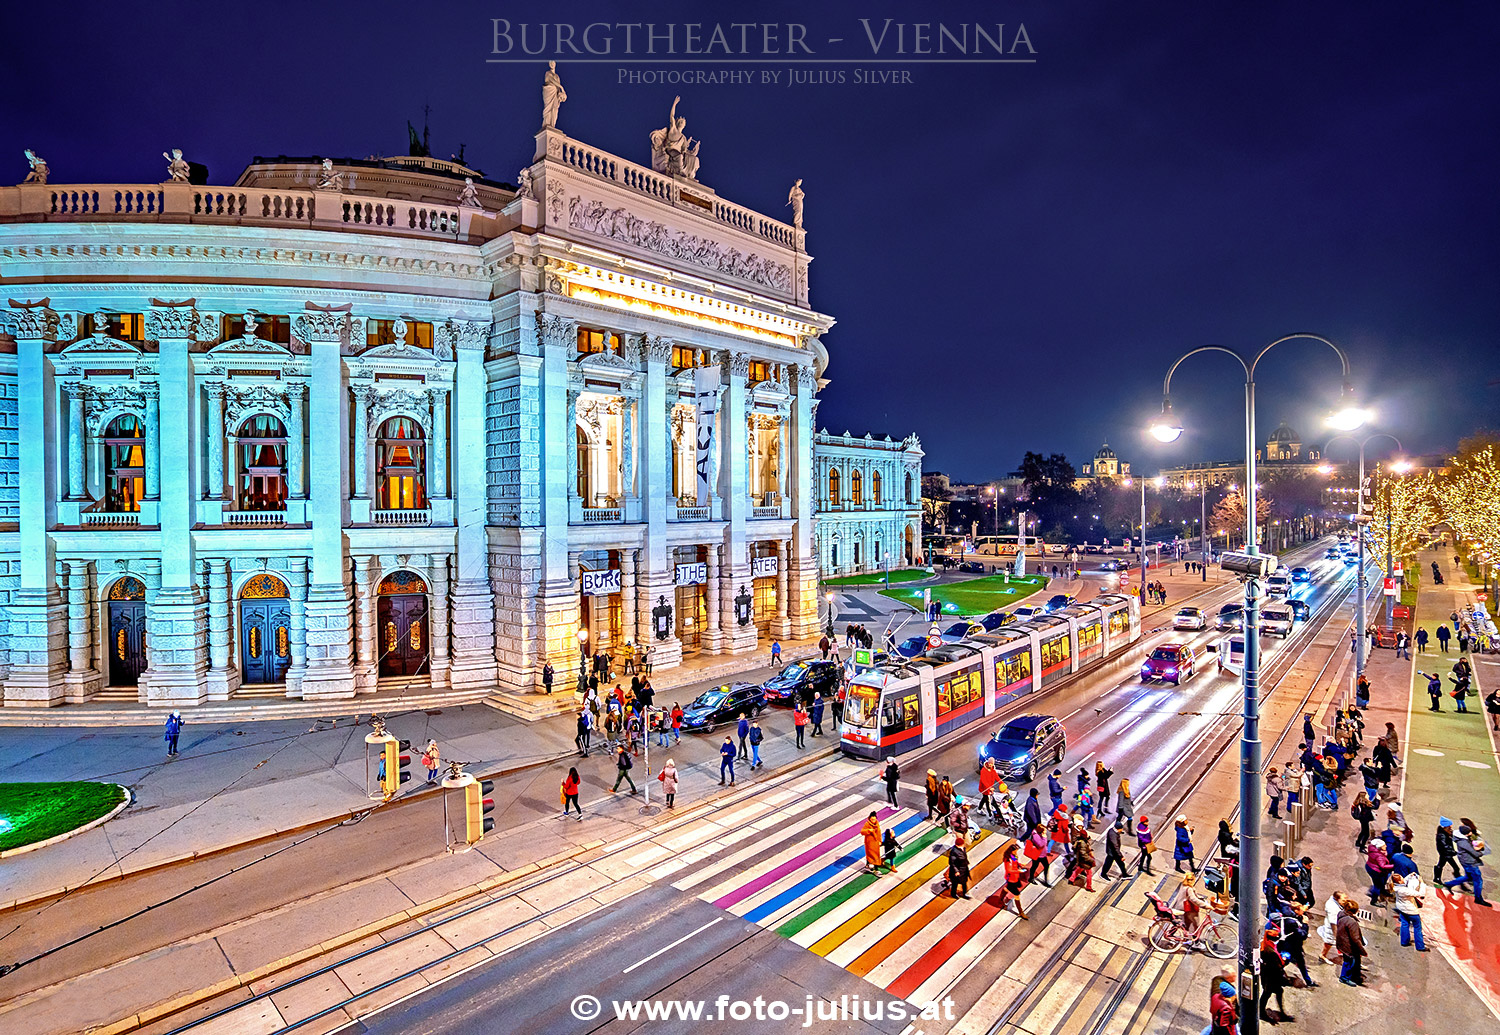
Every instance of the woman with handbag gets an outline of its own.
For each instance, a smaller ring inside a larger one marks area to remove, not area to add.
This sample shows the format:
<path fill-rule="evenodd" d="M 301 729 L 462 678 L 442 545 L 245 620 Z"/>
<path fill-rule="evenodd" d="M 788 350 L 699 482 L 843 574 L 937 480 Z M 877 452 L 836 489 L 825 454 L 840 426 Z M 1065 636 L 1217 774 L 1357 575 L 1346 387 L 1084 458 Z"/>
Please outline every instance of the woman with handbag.
<path fill-rule="evenodd" d="M 562 781 L 560 790 L 563 806 L 563 817 L 567 817 L 570 805 L 576 811 L 581 820 L 582 811 L 578 801 L 579 790 L 581 781 L 576 767 L 570 767 L 566 776 Z"/>
<path fill-rule="evenodd" d="M 675 795 L 679 780 L 674 760 L 669 759 L 657 776 L 662 785 L 666 800 L 666 808 L 675 808 Z"/>
<path fill-rule="evenodd" d="M 430 739 L 421 758 L 422 763 L 427 770 L 427 783 L 431 784 L 437 782 L 441 761 L 438 746 L 435 739 Z"/>
<path fill-rule="evenodd" d="M 1151 856 L 1156 849 L 1153 836 L 1149 824 L 1149 817 L 1143 814 L 1137 825 L 1136 834 L 1140 850 L 1140 856 L 1138 860 L 1138 873 L 1152 875 Z"/>
<path fill-rule="evenodd" d="M 1051 886 L 1047 879 L 1047 869 L 1049 862 L 1048 841 L 1041 826 L 1037 825 L 1033 827 L 1026 839 L 1024 853 L 1030 862 L 1027 878 L 1028 883 L 1038 881 L 1047 887 Z"/>

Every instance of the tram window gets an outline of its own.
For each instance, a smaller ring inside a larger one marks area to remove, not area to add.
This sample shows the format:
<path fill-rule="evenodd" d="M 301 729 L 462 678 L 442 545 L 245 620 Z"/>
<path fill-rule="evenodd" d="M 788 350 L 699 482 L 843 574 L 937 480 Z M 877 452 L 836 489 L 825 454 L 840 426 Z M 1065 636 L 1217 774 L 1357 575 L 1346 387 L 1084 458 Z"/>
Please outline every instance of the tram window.
<path fill-rule="evenodd" d="M 1043 668 L 1051 668 L 1059 664 L 1067 662 L 1071 656 L 1071 649 L 1069 639 L 1065 636 L 1060 636 L 1051 640 L 1043 642 L 1041 651 Z"/>
<path fill-rule="evenodd" d="M 1030 677 L 1032 673 L 1032 662 L 1030 649 L 1017 652 L 1007 656 L 999 657 L 995 661 L 996 686 L 1003 687 L 1013 685 Z"/>
<path fill-rule="evenodd" d="M 946 680 L 936 685 L 936 701 L 937 715 L 940 717 L 950 712 L 952 708 L 951 694 L 952 680 Z"/>
<path fill-rule="evenodd" d="M 902 700 L 905 728 L 910 728 L 920 724 L 920 717 L 919 700 L 917 696 L 910 696 Z"/>
<path fill-rule="evenodd" d="M 1097 646 L 1102 642 L 1102 623 L 1096 621 L 1081 627 L 1078 632 L 1079 646 L 1081 651 Z"/>
<path fill-rule="evenodd" d="M 882 729 L 888 732 L 898 732 L 920 724 L 918 698 L 914 695 L 902 698 L 887 698 L 882 705 L 881 718 Z"/>
<path fill-rule="evenodd" d="M 1128 610 L 1123 608 L 1113 612 L 1109 616 L 1109 631 L 1112 636 L 1128 633 Z"/>

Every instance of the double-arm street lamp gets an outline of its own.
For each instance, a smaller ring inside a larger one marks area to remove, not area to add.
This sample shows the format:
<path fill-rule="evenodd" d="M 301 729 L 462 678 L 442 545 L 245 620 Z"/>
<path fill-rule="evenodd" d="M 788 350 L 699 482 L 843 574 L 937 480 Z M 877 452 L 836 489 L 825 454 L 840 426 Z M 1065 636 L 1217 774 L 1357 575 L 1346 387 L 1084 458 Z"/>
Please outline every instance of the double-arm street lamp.
<path fill-rule="evenodd" d="M 1243 727 L 1241 739 L 1238 963 L 1241 1031 L 1248 1035 L 1258 1033 L 1258 955 L 1262 922 L 1260 827 L 1261 799 L 1261 744 L 1259 734 L 1259 580 L 1252 575 L 1244 581 L 1244 610 Z M 1162 413 L 1148 429 L 1159 442 L 1168 443 L 1177 440 L 1184 430 L 1171 413 L 1171 376 L 1185 359 L 1203 352 L 1221 352 L 1234 358 L 1244 370 L 1246 473 L 1246 553 L 1258 554 L 1256 510 L 1257 464 L 1255 421 L 1255 374 L 1259 362 L 1271 349 L 1286 341 L 1303 338 L 1321 342 L 1335 351 L 1341 363 L 1342 387 L 1339 408 L 1328 419 L 1328 424 L 1342 433 L 1362 427 L 1367 415 L 1354 404 L 1348 357 L 1342 349 L 1324 337 L 1298 332 L 1269 342 L 1248 360 L 1229 348 L 1210 344 L 1188 351 L 1171 365 L 1164 380 Z"/>
<path fill-rule="evenodd" d="M 1336 435 L 1325 446 L 1325 457 L 1328 445 L 1343 439 L 1358 444 L 1358 474 L 1356 488 L 1355 528 L 1357 541 L 1357 587 L 1355 661 L 1357 676 L 1365 672 L 1368 646 L 1367 589 L 1366 556 L 1365 552 L 1367 516 L 1363 512 L 1367 443 L 1378 438 L 1388 438 L 1396 443 L 1398 450 L 1405 451 L 1400 440 L 1387 433 L 1377 432 L 1358 440 L 1350 435 Z M 1387 577 L 1392 577 L 1389 544 L 1389 521 L 1387 531 Z"/>
<path fill-rule="evenodd" d="M 1143 608 L 1145 603 L 1145 590 L 1147 575 L 1146 540 L 1146 490 L 1148 478 L 1135 479 L 1140 482 L 1141 501 L 1140 568 L 1139 596 Z M 1160 489 L 1165 483 L 1164 477 L 1158 476 L 1154 481 L 1155 485 Z M 1123 481 L 1126 487 L 1131 486 L 1132 480 L 1128 478 Z"/>

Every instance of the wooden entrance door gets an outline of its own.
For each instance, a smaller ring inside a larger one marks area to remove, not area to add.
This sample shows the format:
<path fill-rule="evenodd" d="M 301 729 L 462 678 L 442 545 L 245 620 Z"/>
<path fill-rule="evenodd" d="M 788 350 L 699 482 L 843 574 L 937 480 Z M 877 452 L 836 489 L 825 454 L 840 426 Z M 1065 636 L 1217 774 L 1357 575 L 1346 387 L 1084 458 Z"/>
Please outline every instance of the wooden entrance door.
<path fill-rule="evenodd" d="M 414 676 L 428 673 L 427 666 L 430 636 L 427 597 L 423 594 L 404 594 L 400 595 L 384 595 L 379 598 L 377 626 L 380 676 Z"/>
<path fill-rule="evenodd" d="M 136 686 L 141 672 L 146 668 L 146 606 L 144 601 L 109 601 L 109 682 L 111 686 Z"/>
<path fill-rule="evenodd" d="M 290 605 L 286 598 L 247 600 L 241 601 L 240 630 L 241 657 L 243 661 L 243 682 L 248 685 L 283 683 L 290 661 L 289 638 Z"/>

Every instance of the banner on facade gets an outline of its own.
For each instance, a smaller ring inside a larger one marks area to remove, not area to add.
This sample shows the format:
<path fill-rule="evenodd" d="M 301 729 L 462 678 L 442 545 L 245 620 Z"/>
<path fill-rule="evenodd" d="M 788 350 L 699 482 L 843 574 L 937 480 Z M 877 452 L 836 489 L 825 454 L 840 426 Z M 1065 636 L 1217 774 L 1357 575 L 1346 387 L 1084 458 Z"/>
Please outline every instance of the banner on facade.
<path fill-rule="evenodd" d="M 676 564 L 674 583 L 678 586 L 704 585 L 707 580 L 707 567 L 706 562 Z"/>
<path fill-rule="evenodd" d="M 581 572 L 582 592 L 584 596 L 606 596 L 619 593 L 621 589 L 621 573 L 618 568 L 608 570 L 585 570 Z"/>
<path fill-rule="evenodd" d="M 751 564 L 752 568 L 752 578 L 768 577 L 777 575 L 779 571 L 779 558 L 774 556 L 768 557 L 752 558 Z"/>
<path fill-rule="evenodd" d="M 713 487 L 711 483 L 712 465 L 711 459 L 717 447 L 715 421 L 720 383 L 720 371 L 717 364 L 705 364 L 694 369 L 694 387 L 696 407 L 696 504 L 701 507 L 709 505 Z"/>

